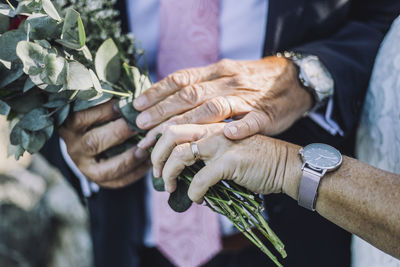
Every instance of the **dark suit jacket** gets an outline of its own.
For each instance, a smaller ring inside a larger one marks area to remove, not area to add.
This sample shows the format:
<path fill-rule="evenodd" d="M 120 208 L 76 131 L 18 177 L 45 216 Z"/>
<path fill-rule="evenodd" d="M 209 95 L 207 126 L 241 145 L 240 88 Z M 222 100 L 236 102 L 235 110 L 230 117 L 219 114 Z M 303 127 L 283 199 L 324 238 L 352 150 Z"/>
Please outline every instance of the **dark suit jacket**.
<path fill-rule="evenodd" d="M 376 53 L 380 43 L 394 18 L 400 13 L 400 0 L 269 0 L 269 10 L 264 55 L 270 55 L 278 51 L 291 50 L 303 53 L 317 55 L 331 73 L 335 80 L 334 109 L 334 117 L 344 131 L 345 137 L 332 136 L 308 119 L 301 119 L 290 129 L 277 137 L 302 145 L 314 142 L 324 142 L 335 146 L 348 154 L 352 152 L 351 137 L 356 126 Z M 145 221 L 144 204 L 145 187 L 143 181 L 119 190 L 101 189 L 100 193 L 88 200 L 96 255 L 96 266 L 108 266 L 129 267 L 138 265 L 137 248 L 142 244 Z M 296 202 L 282 195 L 266 196 L 265 202 L 272 225 L 286 245 L 288 256 L 284 266 L 349 266 L 350 248 L 350 235 L 324 219 L 317 214 L 298 207 Z M 67 171 L 56 143 L 47 147 L 45 153 L 53 163 L 64 169 L 64 174 L 74 181 L 73 175 Z M 124 12 L 123 1 L 119 1 L 120 8 Z M 266 265 L 269 260 L 265 258 Z"/>

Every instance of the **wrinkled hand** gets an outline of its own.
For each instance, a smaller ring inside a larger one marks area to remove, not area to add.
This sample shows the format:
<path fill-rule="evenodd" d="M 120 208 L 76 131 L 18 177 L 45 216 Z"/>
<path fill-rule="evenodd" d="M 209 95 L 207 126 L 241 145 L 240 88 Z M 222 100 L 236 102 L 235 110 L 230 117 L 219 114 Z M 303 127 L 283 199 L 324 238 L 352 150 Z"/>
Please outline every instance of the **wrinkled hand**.
<path fill-rule="evenodd" d="M 90 109 L 74 113 L 59 130 L 61 136 L 66 143 L 68 152 L 71 158 L 84 175 L 102 187 L 113 188 L 123 187 L 143 177 L 150 168 L 151 165 L 148 153 L 140 148 L 134 147 L 121 154 L 105 160 L 97 160 L 98 155 L 109 148 L 122 143 L 135 134 L 128 126 L 124 119 L 119 117 L 119 113 L 113 108 L 115 101 L 110 101 L 106 103 Z M 98 125 L 103 123 L 107 123 L 94 129 L 92 125 Z"/>
<path fill-rule="evenodd" d="M 139 146 L 146 149 L 155 143 L 155 137 L 169 125 L 196 123 L 200 124 L 218 122 L 231 117 L 242 118 L 226 125 L 224 131 L 226 137 L 236 140 L 258 133 L 269 135 L 275 135 L 287 129 L 308 110 L 312 107 L 312 95 L 302 88 L 298 80 L 298 71 L 292 62 L 284 58 L 272 56 L 260 60 L 248 61 L 223 60 L 215 64 L 205 67 L 182 70 L 172 74 L 155 84 L 135 100 L 134 107 L 138 110 L 143 111 L 137 118 L 137 125 L 144 129 L 150 129 L 154 127 L 142 141 Z"/>
<path fill-rule="evenodd" d="M 155 172 L 164 179 L 166 191 L 173 192 L 176 188 L 176 179 L 185 167 L 194 164 L 194 158 L 191 148 L 190 142 L 195 141 L 199 150 L 200 157 L 206 164 L 194 177 L 188 192 L 190 199 L 199 203 L 209 188 L 222 179 L 232 180 L 236 183 L 245 187 L 254 192 L 264 194 L 284 192 L 297 199 L 297 190 L 301 173 L 301 161 L 298 155 L 299 147 L 279 140 L 260 135 L 256 135 L 239 141 L 233 141 L 226 138 L 223 133 L 224 124 L 197 125 L 177 125 L 168 127 L 163 133 L 162 137 L 157 142 L 151 156 Z"/>

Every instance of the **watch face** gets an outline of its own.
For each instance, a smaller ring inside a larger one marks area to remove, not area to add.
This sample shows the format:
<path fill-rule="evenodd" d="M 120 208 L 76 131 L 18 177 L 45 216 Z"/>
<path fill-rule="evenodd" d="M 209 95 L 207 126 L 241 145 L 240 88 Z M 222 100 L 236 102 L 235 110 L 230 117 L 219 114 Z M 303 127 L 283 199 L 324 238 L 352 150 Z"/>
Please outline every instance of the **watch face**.
<path fill-rule="evenodd" d="M 313 88 L 320 94 L 330 96 L 333 92 L 334 85 L 333 80 L 330 74 L 323 64 L 315 57 L 311 57 L 309 58 L 305 58 L 301 65 L 301 69 L 303 73 L 304 78 L 309 82 L 312 88 Z"/>
<path fill-rule="evenodd" d="M 315 143 L 316 144 L 311 144 L 305 147 L 301 152 L 302 157 L 304 162 L 308 164 L 311 167 L 324 170 L 325 169 L 329 171 L 334 170 L 339 167 L 342 161 L 342 157 L 340 152 L 336 149 L 330 146 L 325 144 Z"/>

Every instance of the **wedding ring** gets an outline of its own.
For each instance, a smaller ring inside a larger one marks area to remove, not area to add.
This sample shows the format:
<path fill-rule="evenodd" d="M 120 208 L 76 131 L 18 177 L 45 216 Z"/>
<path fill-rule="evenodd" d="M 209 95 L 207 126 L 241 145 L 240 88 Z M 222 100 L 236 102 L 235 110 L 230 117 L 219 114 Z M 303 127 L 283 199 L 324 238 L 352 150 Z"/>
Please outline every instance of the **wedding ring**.
<path fill-rule="evenodd" d="M 195 161 L 199 160 L 200 158 L 199 150 L 197 144 L 195 142 L 191 142 L 191 148 L 193 156 Z"/>
<path fill-rule="evenodd" d="M 225 97 L 225 98 L 228 102 L 231 110 L 231 114 L 230 118 L 233 119 L 236 115 L 235 110 L 234 106 L 235 107 L 234 103 L 231 97 L 229 96 Z"/>

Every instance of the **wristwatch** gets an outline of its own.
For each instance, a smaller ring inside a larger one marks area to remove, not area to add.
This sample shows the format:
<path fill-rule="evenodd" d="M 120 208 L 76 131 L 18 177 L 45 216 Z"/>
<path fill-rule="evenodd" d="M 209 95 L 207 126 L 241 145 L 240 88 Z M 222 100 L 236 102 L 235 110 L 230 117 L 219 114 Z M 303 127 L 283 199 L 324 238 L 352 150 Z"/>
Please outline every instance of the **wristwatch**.
<path fill-rule="evenodd" d="M 331 146 L 319 143 L 313 143 L 299 150 L 299 153 L 303 162 L 302 169 L 302 175 L 299 188 L 298 197 L 298 204 L 303 207 L 313 211 L 315 211 L 316 202 L 318 189 L 321 178 L 328 172 L 336 170 L 341 166 L 342 160 L 342 155 L 338 150 Z"/>
<path fill-rule="evenodd" d="M 317 56 L 311 55 L 304 55 L 299 53 L 289 52 L 277 53 L 277 57 L 284 57 L 291 60 L 299 69 L 299 79 L 303 86 L 313 95 L 315 104 L 314 109 L 318 107 L 328 98 L 333 95 L 334 91 L 334 81 L 330 73 L 318 58 Z"/>

